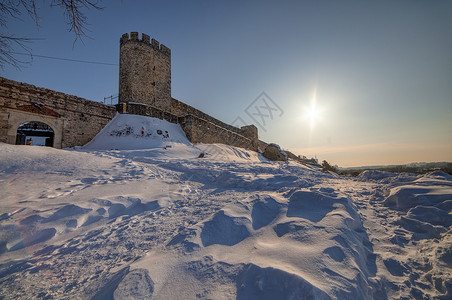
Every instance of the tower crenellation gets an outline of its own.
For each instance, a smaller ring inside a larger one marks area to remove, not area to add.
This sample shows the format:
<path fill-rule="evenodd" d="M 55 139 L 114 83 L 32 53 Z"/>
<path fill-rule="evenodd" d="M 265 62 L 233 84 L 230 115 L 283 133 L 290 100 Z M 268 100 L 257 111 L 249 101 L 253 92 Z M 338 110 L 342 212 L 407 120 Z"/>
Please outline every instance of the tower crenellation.
<path fill-rule="evenodd" d="M 150 36 L 146 34 L 142 33 L 142 42 L 148 44 L 150 43 Z"/>
<path fill-rule="evenodd" d="M 150 45 L 153 49 L 158 50 L 164 54 L 170 55 L 171 54 L 171 50 L 163 44 L 161 44 L 156 40 L 153 38 L 151 39 L 149 35 L 142 33 L 142 37 L 140 40 L 138 32 L 131 32 L 131 34 L 126 33 L 121 36 L 120 41 L 120 46 L 130 41 L 135 42 L 141 43 L 145 45 Z"/>
<path fill-rule="evenodd" d="M 163 53 L 167 55 L 171 55 L 171 51 L 170 48 L 169 48 L 162 44 L 160 44 L 160 51 Z"/>
<path fill-rule="evenodd" d="M 151 46 L 155 48 L 153 49 L 159 49 L 159 42 L 157 40 L 153 39 L 151 41 Z"/>

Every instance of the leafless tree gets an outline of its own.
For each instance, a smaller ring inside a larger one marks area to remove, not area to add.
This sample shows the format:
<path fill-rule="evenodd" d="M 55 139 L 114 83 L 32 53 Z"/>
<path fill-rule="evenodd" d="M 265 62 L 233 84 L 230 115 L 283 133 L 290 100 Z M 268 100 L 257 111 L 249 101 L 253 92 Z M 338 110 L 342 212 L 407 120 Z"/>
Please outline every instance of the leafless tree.
<path fill-rule="evenodd" d="M 24 15 L 30 18 L 39 26 L 39 17 L 37 4 L 37 0 L 0 0 L 0 67 L 3 68 L 7 63 L 19 69 L 21 64 L 26 62 L 17 58 L 15 49 L 19 48 L 27 52 L 31 55 L 31 49 L 28 44 L 36 39 L 28 37 L 20 37 L 12 33 L 7 32 L 7 21 L 11 18 L 20 19 Z M 68 30 L 74 33 L 75 41 L 87 35 L 86 34 L 87 19 L 86 15 L 82 12 L 86 9 L 95 9 L 99 10 L 103 8 L 98 5 L 98 1 L 94 0 L 54 0 L 47 1 L 49 6 L 60 8 L 63 12 L 68 26 Z M 45 0 L 41 1 L 45 3 Z"/>

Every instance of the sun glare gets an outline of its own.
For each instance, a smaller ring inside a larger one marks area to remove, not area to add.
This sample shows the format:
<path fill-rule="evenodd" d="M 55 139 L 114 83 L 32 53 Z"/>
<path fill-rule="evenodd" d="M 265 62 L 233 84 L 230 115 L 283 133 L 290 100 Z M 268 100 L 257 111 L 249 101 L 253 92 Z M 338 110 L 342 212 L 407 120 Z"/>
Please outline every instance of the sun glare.
<path fill-rule="evenodd" d="M 313 97 L 311 100 L 310 106 L 305 109 L 304 113 L 304 117 L 309 123 L 312 130 L 315 126 L 320 120 L 322 116 L 322 111 L 318 105 L 317 104 L 316 93 L 315 91 Z"/>

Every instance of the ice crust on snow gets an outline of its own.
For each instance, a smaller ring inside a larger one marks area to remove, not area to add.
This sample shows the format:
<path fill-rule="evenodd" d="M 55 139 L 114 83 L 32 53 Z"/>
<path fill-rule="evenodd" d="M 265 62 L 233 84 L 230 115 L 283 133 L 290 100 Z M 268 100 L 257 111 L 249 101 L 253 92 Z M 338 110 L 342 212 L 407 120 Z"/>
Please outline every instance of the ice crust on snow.
<path fill-rule="evenodd" d="M 136 120 L 119 116 L 97 136 L 96 141 L 81 149 L 60 150 L 49 148 L 0 144 L 0 298 L 145 299 L 353 299 L 431 298 L 447 299 L 452 297 L 452 238 L 451 234 L 452 180 L 450 175 L 440 172 L 417 175 L 368 171 L 353 179 L 320 172 L 294 162 L 269 162 L 258 153 L 224 145 L 190 145 L 176 125 L 144 117 Z M 207 154 L 202 158 L 198 158 L 200 152 Z M 163 136 L 166 130 L 170 140 Z"/>

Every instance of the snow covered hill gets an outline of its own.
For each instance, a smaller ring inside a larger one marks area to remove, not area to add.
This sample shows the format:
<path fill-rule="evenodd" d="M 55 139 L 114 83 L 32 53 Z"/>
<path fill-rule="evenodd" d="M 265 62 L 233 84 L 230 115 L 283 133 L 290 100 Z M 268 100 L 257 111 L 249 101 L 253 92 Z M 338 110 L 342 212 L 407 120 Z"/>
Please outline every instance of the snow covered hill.
<path fill-rule="evenodd" d="M 352 299 L 433 298 L 448 299 L 452 298 L 452 177 L 441 172 L 418 175 L 368 171 L 353 179 L 322 172 L 293 162 L 270 162 L 255 152 L 223 145 L 190 145 L 177 127 L 144 121 L 139 123 L 108 126 L 92 143 L 79 150 L 59 150 L 51 148 L 0 144 L 0 299 Z M 111 134 L 126 127 L 133 128 L 133 136 Z M 174 140 L 167 141 L 156 132 L 157 128 Z"/>

